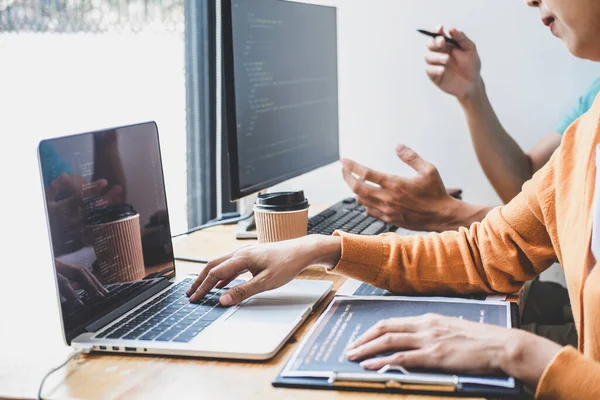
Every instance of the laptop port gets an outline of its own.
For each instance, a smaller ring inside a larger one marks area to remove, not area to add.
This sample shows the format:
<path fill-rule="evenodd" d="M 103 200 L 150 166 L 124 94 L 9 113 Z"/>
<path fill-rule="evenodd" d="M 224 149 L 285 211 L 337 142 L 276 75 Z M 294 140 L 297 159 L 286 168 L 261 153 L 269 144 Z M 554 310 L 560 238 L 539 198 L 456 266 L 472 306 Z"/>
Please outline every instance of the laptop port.
<path fill-rule="evenodd" d="M 120 347 L 119 349 L 119 346 L 112 346 L 112 350 L 115 351 L 119 351 Z"/>
<path fill-rule="evenodd" d="M 106 346 L 102 345 L 100 345 L 99 348 L 101 350 L 105 350 L 108 348 Z"/>
<path fill-rule="evenodd" d="M 136 348 L 130 347 L 125 347 L 125 349 L 124 347 L 125 351 L 132 352 L 136 352 L 137 350 Z"/>

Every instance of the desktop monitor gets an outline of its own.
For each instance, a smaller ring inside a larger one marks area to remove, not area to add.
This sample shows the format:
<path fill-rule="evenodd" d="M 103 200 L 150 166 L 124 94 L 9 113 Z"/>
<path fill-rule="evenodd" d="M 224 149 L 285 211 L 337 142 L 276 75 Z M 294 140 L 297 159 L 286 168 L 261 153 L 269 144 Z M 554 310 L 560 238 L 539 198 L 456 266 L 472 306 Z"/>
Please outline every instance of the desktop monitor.
<path fill-rule="evenodd" d="M 281 0 L 222 0 L 223 25 L 223 62 L 231 196 L 232 202 L 313 170 L 339 160 L 338 91 L 336 8 Z"/>

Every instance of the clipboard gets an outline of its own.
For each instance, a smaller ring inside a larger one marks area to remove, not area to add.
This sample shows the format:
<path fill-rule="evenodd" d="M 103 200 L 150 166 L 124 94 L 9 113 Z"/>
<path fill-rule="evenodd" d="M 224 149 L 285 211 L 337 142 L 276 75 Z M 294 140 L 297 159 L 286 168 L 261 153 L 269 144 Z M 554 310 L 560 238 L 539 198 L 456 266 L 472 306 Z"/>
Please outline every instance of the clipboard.
<path fill-rule="evenodd" d="M 375 392 L 395 394 L 413 394 L 460 397 L 511 398 L 520 398 L 524 390 L 523 384 L 516 380 L 513 387 L 503 387 L 484 384 L 461 382 L 458 376 L 445 374 L 424 376 L 418 373 L 413 374 L 400 366 L 386 366 L 374 374 L 339 372 L 332 371 L 328 377 L 308 377 L 283 375 L 288 365 L 294 359 L 290 359 L 272 382 L 272 386 L 282 388 L 368 392 Z M 510 303 L 510 317 L 513 328 L 517 328 L 519 323 L 519 315 L 517 303 Z"/>
<path fill-rule="evenodd" d="M 452 377 L 449 381 L 441 380 L 437 382 L 424 382 L 392 379 L 383 376 L 379 379 L 354 378 L 341 374 L 336 374 L 329 378 L 285 377 L 280 374 L 271 382 L 274 387 L 319 390 L 332 390 L 400 394 L 413 394 L 460 397 L 509 398 L 520 398 L 523 392 L 523 385 L 517 381 L 514 388 L 506 388 L 475 384 L 462 384 L 458 382 L 458 377 Z"/>

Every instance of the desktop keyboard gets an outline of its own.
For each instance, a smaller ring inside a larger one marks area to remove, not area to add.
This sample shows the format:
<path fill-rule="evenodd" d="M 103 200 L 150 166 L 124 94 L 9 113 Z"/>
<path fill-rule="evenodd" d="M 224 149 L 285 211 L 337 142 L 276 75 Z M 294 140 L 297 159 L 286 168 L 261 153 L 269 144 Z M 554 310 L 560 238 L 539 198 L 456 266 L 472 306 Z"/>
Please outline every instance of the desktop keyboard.
<path fill-rule="evenodd" d="M 192 279 L 186 279 L 174 285 L 151 301 L 145 304 L 139 309 L 97 334 L 95 338 L 119 339 L 168 342 L 189 342 L 204 329 L 226 312 L 228 308 L 221 306 L 219 302 L 219 297 L 222 291 L 241 282 L 237 281 L 232 282 L 225 288 L 211 290 L 205 297 L 202 303 L 194 304 L 189 302 L 186 292 L 193 282 Z"/>
<path fill-rule="evenodd" d="M 357 203 L 355 198 L 346 198 L 330 207 L 322 212 L 310 218 L 308 224 L 308 234 L 319 234 L 330 235 L 336 230 L 340 230 L 349 233 L 367 235 L 375 235 L 384 232 L 394 231 L 395 227 L 391 226 L 380 220 L 365 214 L 365 208 Z"/>

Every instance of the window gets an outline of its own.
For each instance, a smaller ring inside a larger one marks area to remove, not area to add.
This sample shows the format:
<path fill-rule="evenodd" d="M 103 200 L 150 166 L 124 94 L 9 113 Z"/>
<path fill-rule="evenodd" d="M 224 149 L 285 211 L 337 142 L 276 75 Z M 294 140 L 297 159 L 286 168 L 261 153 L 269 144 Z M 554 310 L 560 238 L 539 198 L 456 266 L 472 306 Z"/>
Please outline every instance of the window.
<path fill-rule="evenodd" d="M 10 105 L 15 112 L 4 118 L 3 129 L 27 134 L 14 136 L 16 140 L 36 142 L 44 138 L 151 120 L 156 121 L 159 128 L 172 230 L 175 235 L 216 216 L 214 167 L 215 163 L 215 93 L 214 52 L 215 6 L 212 0 L 0 0 L 0 104 Z"/>

